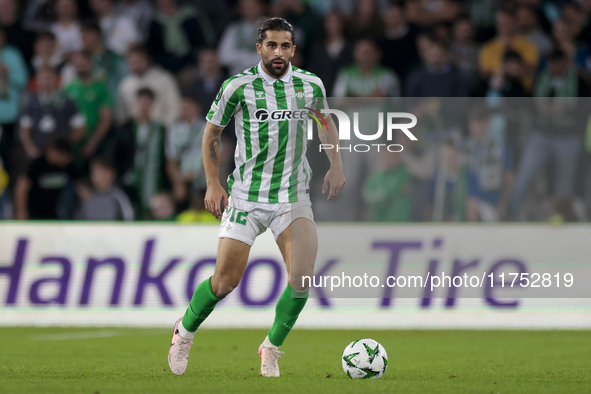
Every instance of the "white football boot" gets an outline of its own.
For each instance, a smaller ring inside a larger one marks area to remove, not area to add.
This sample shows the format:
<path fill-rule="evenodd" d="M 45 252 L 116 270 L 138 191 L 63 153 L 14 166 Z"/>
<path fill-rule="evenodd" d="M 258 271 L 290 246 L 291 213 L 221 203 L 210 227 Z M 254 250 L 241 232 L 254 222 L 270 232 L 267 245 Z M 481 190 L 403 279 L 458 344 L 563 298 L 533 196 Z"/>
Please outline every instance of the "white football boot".
<path fill-rule="evenodd" d="M 278 362 L 278 360 L 284 352 L 278 350 L 273 348 L 264 347 L 262 344 L 259 348 L 258 353 L 261 360 L 261 364 L 260 375 L 267 377 L 280 377 L 280 372 Z"/>
<path fill-rule="evenodd" d="M 182 318 L 181 318 L 176 321 L 170 346 L 168 356 L 169 367 L 172 373 L 176 375 L 181 375 L 185 373 L 188 363 L 189 353 L 194 340 L 181 337 L 178 330 L 178 325 L 181 324 Z"/>

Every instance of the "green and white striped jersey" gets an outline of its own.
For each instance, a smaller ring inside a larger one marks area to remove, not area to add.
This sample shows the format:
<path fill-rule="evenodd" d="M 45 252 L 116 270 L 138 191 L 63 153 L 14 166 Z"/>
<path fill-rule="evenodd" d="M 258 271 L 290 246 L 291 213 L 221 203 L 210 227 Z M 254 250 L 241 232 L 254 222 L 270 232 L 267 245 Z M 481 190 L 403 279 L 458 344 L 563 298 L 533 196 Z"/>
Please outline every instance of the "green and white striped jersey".
<path fill-rule="evenodd" d="M 309 199 L 308 193 L 312 172 L 306 157 L 307 136 L 306 129 L 306 121 L 289 120 L 292 111 L 308 108 L 326 108 L 326 94 L 322 81 L 315 75 L 290 64 L 286 75 L 280 79 L 276 79 L 265 72 L 260 64 L 230 78 L 224 82 L 206 117 L 209 122 L 219 126 L 226 126 L 231 118 L 235 115 L 235 131 L 237 139 L 235 154 L 236 168 L 228 179 L 229 194 L 241 199 L 252 201 L 272 203 L 301 201 Z"/>

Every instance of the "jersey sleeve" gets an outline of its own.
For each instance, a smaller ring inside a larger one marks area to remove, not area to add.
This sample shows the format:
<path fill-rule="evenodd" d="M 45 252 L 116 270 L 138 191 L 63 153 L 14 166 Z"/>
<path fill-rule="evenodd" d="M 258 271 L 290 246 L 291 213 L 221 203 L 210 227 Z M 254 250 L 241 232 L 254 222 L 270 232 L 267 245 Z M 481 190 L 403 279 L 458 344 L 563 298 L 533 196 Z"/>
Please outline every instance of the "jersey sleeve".
<path fill-rule="evenodd" d="M 229 122 L 231 118 L 241 107 L 241 103 L 243 96 L 243 89 L 240 89 L 239 84 L 231 80 L 227 80 L 222 85 L 209 111 L 206 116 L 206 120 L 218 126 L 225 127 Z"/>
<path fill-rule="evenodd" d="M 328 103 L 327 100 L 327 95 L 326 90 L 322 81 L 319 78 L 319 85 L 321 93 L 321 96 L 319 101 L 320 107 L 320 109 L 329 109 Z"/>
<path fill-rule="evenodd" d="M 327 101 L 327 97 L 325 88 L 323 83 L 321 79 L 316 77 L 312 80 L 309 80 L 308 83 L 312 86 L 313 92 L 313 100 L 311 104 L 312 108 L 319 112 L 323 109 L 328 109 L 329 107 Z"/>

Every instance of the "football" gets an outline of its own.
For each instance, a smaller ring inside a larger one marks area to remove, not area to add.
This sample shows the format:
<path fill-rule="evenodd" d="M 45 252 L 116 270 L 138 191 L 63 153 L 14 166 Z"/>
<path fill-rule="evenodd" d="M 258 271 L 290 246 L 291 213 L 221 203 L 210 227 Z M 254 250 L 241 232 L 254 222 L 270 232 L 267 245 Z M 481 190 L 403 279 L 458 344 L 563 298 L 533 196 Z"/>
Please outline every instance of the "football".
<path fill-rule="evenodd" d="M 375 379 L 381 378 L 385 372 L 388 364 L 388 359 L 386 351 L 382 345 L 373 339 L 366 338 L 357 340 L 350 343 L 344 350 L 342 360 L 343 371 L 352 379 L 366 379 L 370 378 Z"/>

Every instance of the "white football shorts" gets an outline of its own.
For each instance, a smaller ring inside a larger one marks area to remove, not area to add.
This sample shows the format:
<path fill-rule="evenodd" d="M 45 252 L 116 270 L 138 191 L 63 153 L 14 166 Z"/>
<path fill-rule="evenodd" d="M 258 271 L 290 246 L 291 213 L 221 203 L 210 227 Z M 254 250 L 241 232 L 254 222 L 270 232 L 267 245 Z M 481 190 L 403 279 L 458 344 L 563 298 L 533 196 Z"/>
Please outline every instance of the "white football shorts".
<path fill-rule="evenodd" d="M 293 203 L 272 203 L 256 202 L 235 198 L 230 195 L 228 205 L 223 212 L 219 235 L 220 238 L 230 238 L 238 240 L 252 246 L 256 237 L 265 232 L 267 228 L 271 228 L 275 239 L 297 218 L 306 218 L 314 223 L 314 219 L 310 200 Z"/>

